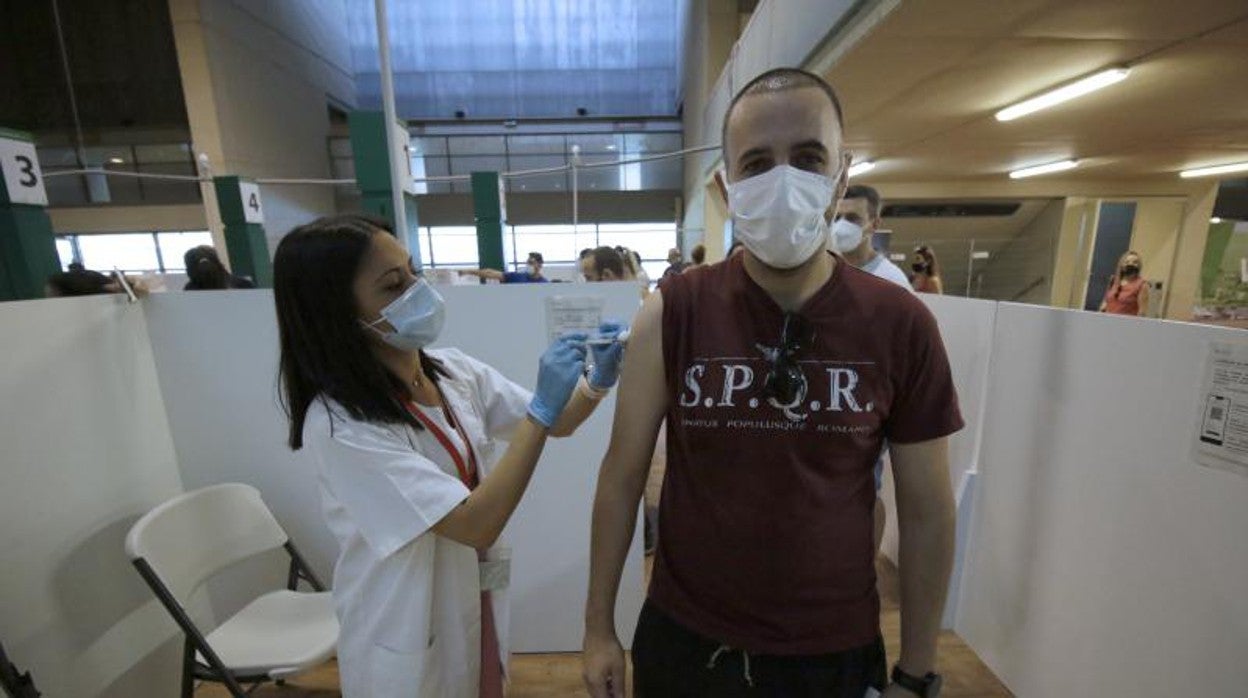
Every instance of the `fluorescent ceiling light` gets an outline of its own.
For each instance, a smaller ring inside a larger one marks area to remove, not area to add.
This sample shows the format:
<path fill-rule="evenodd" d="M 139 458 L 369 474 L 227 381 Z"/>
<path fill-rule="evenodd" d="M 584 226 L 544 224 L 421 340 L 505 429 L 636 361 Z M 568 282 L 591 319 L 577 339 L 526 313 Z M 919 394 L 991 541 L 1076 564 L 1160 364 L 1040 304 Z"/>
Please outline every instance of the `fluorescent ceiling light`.
<path fill-rule="evenodd" d="M 1017 179 L 1067 170 L 1075 168 L 1078 164 L 1076 160 L 1064 160 L 1062 161 L 1016 170 L 1010 173 L 1010 178 Z"/>
<path fill-rule="evenodd" d="M 972 253 L 972 259 L 978 260 L 987 259 L 990 257 L 990 253 L 987 251 L 976 251 Z"/>
<path fill-rule="evenodd" d="M 110 164 L 124 164 L 124 159 L 120 157 L 112 157 L 108 160 Z"/>
<path fill-rule="evenodd" d="M 906 257 L 905 253 L 896 253 L 894 254 L 890 254 L 889 257 L 891 261 L 898 262 L 905 261 Z"/>
<path fill-rule="evenodd" d="M 1224 221 L 1223 220 L 1223 219 L 1219 217 L 1213 217 L 1209 220 L 1211 224 L 1218 224 Z"/>
<path fill-rule="evenodd" d="M 853 177 L 871 170 L 875 167 L 875 163 L 868 160 L 851 165 L 848 171 L 848 177 L 852 178 Z"/>
<path fill-rule="evenodd" d="M 1248 162 L 1239 163 L 1186 170 L 1179 173 L 1182 178 L 1189 178 L 1200 177 L 1248 171 Z"/>
<path fill-rule="evenodd" d="M 1009 121 L 1087 94 L 1116 83 L 1126 78 L 1131 70 L 1127 68 L 1112 68 L 1005 108 L 997 112 L 995 116 L 998 121 Z"/>

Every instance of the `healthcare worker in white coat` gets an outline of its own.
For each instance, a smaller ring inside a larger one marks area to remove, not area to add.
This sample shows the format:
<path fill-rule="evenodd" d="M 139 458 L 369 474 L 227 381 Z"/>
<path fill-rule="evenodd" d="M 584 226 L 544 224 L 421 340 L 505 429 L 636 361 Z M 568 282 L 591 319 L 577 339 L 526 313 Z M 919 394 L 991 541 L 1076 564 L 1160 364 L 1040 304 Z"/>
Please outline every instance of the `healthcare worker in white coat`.
<path fill-rule="evenodd" d="M 504 592 L 509 576 L 508 552 L 492 547 L 524 493 L 548 436 L 569 436 L 591 413 L 617 378 L 623 349 L 615 338 L 623 327 L 605 323 L 591 347 L 583 334 L 558 339 L 541 357 L 536 390 L 531 394 L 492 368 L 455 349 L 428 349 L 443 325 L 442 297 L 421 278 L 385 221 L 357 214 L 321 219 L 292 231 L 279 245 L 274 260 L 274 288 L 280 332 L 282 392 L 290 423 L 289 446 L 308 449 L 315 460 L 325 517 L 341 548 L 333 576 L 333 596 L 341 628 L 338 656 L 342 691 L 347 698 L 501 698 L 507 659 L 507 613 Z M 506 450 L 495 460 L 499 441 L 507 442 Z"/>

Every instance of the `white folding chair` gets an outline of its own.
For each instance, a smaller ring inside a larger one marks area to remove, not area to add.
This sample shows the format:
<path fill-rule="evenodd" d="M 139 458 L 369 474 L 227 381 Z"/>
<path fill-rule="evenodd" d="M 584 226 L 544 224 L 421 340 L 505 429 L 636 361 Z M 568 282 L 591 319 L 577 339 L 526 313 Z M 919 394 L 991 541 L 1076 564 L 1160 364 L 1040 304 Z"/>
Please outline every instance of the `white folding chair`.
<path fill-rule="evenodd" d="M 330 597 L 262 500 L 256 488 L 242 484 L 222 484 L 183 494 L 158 506 L 133 525 L 126 539 L 126 552 L 140 574 L 185 633 L 181 690 L 182 698 L 191 698 L 196 680 L 224 683 L 234 697 L 247 696 L 242 684 L 251 684 L 251 690 L 269 680 L 278 682 L 323 663 L 335 655 L 339 629 Z M 185 607 L 192 594 L 214 574 L 248 557 L 282 547 L 291 555 L 287 589 L 262 594 L 206 636 L 193 623 Z M 305 580 L 317 593 L 298 592 L 299 580 Z"/>

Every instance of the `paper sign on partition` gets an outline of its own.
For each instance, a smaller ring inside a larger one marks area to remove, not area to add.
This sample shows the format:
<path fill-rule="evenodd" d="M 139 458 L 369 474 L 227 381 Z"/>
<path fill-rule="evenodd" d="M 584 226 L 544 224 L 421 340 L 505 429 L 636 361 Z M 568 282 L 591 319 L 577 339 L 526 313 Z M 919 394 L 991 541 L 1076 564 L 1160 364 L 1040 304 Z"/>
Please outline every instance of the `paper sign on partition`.
<path fill-rule="evenodd" d="M 548 342 L 552 343 L 561 335 L 568 332 L 583 332 L 591 335 L 595 333 L 602 321 L 605 298 L 598 296 L 554 296 L 546 300 L 546 311 Z"/>
<path fill-rule="evenodd" d="M 1203 465 L 1248 476 L 1248 343 L 1211 342 L 1201 394 L 1201 403 L 1194 446 L 1196 460 Z"/>

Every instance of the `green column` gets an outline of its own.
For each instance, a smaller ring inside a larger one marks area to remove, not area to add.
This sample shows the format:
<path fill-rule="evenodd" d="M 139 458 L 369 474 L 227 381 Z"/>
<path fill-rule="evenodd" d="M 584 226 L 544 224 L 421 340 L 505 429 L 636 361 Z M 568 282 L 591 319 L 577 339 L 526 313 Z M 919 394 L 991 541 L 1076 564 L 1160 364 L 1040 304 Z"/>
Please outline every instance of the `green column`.
<path fill-rule="evenodd" d="M 503 229 L 506 223 L 505 198 L 502 186 L 502 181 L 497 172 L 472 172 L 471 177 L 475 224 L 477 232 L 479 267 L 505 271 L 503 239 Z"/>
<path fill-rule="evenodd" d="M 47 278 L 61 269 L 51 222 L 45 211 L 47 201 L 43 178 L 35 152 L 33 138 L 24 132 L 0 128 L 0 240 L 0 300 L 23 300 L 43 297 Z"/>
<path fill-rule="evenodd" d="M 394 206 L 392 191 L 395 186 L 402 187 L 402 183 L 393 183 L 389 159 L 387 154 L 386 123 L 383 113 L 379 111 L 352 111 L 348 119 L 357 186 L 361 195 L 361 205 L 364 212 L 384 218 L 395 226 Z M 422 265 L 420 257 L 418 212 L 414 196 L 405 190 L 403 198 L 405 204 L 407 231 L 396 231 L 396 236 L 406 245 L 418 267 Z M 396 123 L 395 129 L 403 127 Z"/>
<path fill-rule="evenodd" d="M 228 255 L 232 273 L 251 277 L 259 287 L 272 287 L 272 269 L 263 222 L 263 209 L 258 186 L 254 181 L 236 176 L 223 176 L 213 178 L 220 214 L 223 222 Z"/>

